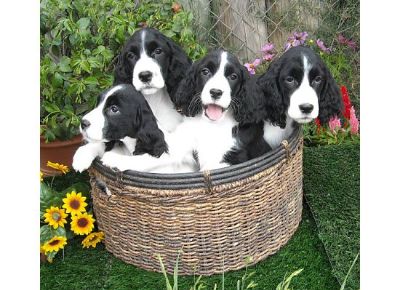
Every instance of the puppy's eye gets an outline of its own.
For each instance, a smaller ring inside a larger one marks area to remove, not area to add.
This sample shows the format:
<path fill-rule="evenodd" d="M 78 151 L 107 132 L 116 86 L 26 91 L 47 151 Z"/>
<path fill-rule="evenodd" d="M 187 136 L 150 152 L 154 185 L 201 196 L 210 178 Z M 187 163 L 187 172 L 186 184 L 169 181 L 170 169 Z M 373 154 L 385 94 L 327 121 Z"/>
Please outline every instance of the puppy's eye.
<path fill-rule="evenodd" d="M 209 74 L 210 73 L 209 69 L 205 68 L 204 67 L 201 71 L 201 74 L 205 76 Z"/>
<path fill-rule="evenodd" d="M 232 74 L 228 77 L 232 80 L 236 80 L 238 77 L 238 75 L 234 73 Z"/>
<path fill-rule="evenodd" d="M 154 51 L 155 54 L 161 54 L 162 53 L 162 49 L 160 48 L 156 48 Z"/>
<path fill-rule="evenodd" d="M 113 104 L 110 108 L 110 112 L 115 113 L 113 114 L 119 113 L 119 109 L 118 106 L 114 105 Z"/>
<path fill-rule="evenodd" d="M 320 76 L 316 76 L 313 81 L 314 84 L 320 84 L 322 80 L 322 77 Z"/>
<path fill-rule="evenodd" d="M 127 54 L 127 58 L 130 59 L 135 59 L 136 57 L 134 53 L 132 52 L 128 52 Z"/>
<path fill-rule="evenodd" d="M 286 77 L 285 81 L 290 84 L 293 84 L 294 82 L 294 77 L 290 76 Z"/>

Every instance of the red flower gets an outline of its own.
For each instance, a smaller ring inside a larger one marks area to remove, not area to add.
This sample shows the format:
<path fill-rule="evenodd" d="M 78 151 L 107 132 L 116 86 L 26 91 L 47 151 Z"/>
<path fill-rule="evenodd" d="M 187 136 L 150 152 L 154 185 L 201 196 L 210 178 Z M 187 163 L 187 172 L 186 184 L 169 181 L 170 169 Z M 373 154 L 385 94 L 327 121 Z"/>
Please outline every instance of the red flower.
<path fill-rule="evenodd" d="M 350 119 L 350 111 L 352 106 L 350 100 L 347 89 L 345 86 L 341 86 L 342 100 L 343 98 L 344 107 L 344 111 L 342 112 L 345 118 L 348 120 Z"/>
<path fill-rule="evenodd" d="M 317 126 L 317 134 L 319 134 L 320 133 L 321 125 L 319 118 L 317 118 L 315 119 L 315 123 Z"/>

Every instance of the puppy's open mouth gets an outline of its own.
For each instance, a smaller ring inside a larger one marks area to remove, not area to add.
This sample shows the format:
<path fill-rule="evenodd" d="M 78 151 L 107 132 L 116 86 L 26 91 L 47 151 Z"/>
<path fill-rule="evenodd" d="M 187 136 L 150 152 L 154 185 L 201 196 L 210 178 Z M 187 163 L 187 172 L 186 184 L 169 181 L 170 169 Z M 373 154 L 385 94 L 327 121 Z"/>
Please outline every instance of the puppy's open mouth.
<path fill-rule="evenodd" d="M 218 105 L 214 104 L 208 104 L 207 106 L 206 104 L 204 108 L 205 112 L 205 116 L 211 120 L 214 121 L 216 121 L 222 118 L 223 114 L 226 109 Z"/>

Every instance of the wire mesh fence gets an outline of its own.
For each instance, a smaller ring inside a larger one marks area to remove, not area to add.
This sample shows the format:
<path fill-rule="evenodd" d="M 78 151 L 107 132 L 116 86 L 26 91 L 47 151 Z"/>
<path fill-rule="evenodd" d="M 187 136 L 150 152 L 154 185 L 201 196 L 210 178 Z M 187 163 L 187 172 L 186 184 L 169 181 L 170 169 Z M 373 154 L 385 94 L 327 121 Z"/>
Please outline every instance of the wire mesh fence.
<path fill-rule="evenodd" d="M 194 25 L 196 34 L 203 43 L 207 43 L 210 48 L 222 48 L 227 49 L 234 53 L 243 61 L 248 61 L 259 55 L 262 45 L 267 42 L 272 42 L 279 51 L 283 50 L 284 45 L 289 35 L 296 31 L 307 31 L 309 34 L 324 38 L 326 43 L 333 43 L 338 34 L 345 34 L 347 38 L 352 38 L 358 42 L 359 36 L 359 1 L 321 0 L 202 0 L 194 1 L 181 0 L 183 7 L 194 14 Z"/>

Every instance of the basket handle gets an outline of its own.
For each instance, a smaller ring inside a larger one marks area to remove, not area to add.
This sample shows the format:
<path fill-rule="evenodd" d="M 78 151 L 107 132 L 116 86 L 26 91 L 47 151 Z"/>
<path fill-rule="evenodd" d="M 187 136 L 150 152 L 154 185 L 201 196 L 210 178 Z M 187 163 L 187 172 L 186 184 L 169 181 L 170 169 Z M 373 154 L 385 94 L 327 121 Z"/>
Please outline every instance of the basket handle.
<path fill-rule="evenodd" d="M 290 147 L 288 142 L 286 139 L 282 141 L 281 144 L 283 147 L 286 153 L 286 162 L 289 162 L 291 159 L 290 151 Z"/>
<path fill-rule="evenodd" d="M 210 194 L 212 193 L 212 189 L 213 185 L 212 184 L 211 175 L 209 170 L 204 170 L 206 171 L 203 171 L 204 182 L 205 184 L 206 191 L 209 195 Z"/>
<path fill-rule="evenodd" d="M 105 183 L 106 182 L 104 182 L 96 177 L 94 177 L 94 184 L 99 190 L 99 196 L 107 200 L 108 201 L 112 196 L 112 194 Z"/>

